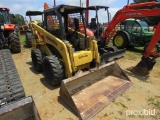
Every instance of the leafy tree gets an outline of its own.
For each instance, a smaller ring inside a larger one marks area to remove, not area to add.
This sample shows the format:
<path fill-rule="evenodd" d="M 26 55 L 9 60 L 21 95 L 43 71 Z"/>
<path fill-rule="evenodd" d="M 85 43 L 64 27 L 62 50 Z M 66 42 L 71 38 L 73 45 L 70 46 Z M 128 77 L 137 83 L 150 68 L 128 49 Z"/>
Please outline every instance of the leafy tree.
<path fill-rule="evenodd" d="M 13 18 L 13 15 L 11 13 L 10 16 L 11 23 L 15 24 L 24 25 L 25 24 L 24 17 L 23 16 L 19 14 L 15 14 Z"/>

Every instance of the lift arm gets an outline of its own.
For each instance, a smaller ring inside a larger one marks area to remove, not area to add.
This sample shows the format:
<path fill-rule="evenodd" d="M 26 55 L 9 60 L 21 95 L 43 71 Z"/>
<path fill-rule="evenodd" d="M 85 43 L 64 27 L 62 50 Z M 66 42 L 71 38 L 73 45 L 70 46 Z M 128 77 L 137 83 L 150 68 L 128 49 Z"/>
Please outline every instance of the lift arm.
<path fill-rule="evenodd" d="M 151 56 L 156 58 L 160 56 L 160 53 L 154 52 L 152 52 L 153 48 L 157 45 L 156 44 L 160 39 L 160 22 L 156 27 L 156 29 L 152 38 L 149 43 L 149 44 L 146 49 L 146 50 L 143 56 L 145 58 L 147 58 Z"/>

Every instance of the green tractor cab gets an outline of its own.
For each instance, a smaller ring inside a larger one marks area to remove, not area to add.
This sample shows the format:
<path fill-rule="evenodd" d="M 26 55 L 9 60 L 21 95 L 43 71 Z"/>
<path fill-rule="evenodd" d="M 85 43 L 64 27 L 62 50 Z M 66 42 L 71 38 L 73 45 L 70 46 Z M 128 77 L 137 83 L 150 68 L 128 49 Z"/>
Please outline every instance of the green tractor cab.
<path fill-rule="evenodd" d="M 138 19 L 136 19 L 130 18 L 132 19 L 127 19 L 124 21 L 120 23 L 120 30 L 118 31 L 117 32 L 113 38 L 113 44 L 119 48 L 126 48 L 130 46 L 137 47 L 141 47 L 146 45 L 151 39 L 154 33 L 155 32 L 151 32 L 148 25 L 145 21 L 142 21 Z"/>

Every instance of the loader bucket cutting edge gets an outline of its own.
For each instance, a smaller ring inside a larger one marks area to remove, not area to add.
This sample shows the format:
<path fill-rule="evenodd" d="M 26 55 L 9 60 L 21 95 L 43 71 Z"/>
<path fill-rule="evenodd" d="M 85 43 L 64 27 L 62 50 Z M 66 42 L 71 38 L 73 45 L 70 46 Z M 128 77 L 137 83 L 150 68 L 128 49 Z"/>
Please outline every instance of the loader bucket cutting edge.
<path fill-rule="evenodd" d="M 70 78 L 63 80 L 60 89 L 60 96 L 76 113 L 81 119 L 85 120 L 89 119 L 95 115 L 116 98 L 128 89 L 132 84 L 130 80 L 116 62 L 112 61 L 112 62 L 105 64 L 98 68 L 95 68 L 90 71 L 85 72 L 80 75 L 74 76 Z"/>

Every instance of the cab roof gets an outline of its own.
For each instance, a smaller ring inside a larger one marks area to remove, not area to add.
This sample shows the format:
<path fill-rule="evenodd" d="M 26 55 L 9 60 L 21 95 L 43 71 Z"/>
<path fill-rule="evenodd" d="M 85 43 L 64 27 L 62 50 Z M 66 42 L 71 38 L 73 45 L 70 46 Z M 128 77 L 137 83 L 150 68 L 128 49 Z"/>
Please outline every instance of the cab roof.
<path fill-rule="evenodd" d="M 42 15 L 44 13 L 40 11 L 27 11 L 26 14 L 26 16 L 31 16 Z"/>
<path fill-rule="evenodd" d="M 96 5 L 98 6 L 88 6 L 87 9 L 90 10 L 95 10 L 104 9 L 108 9 L 110 7 L 106 6 L 100 6 Z"/>
<path fill-rule="evenodd" d="M 4 7 L 0 7 L 0 12 L 1 10 L 5 10 L 9 11 L 11 9 Z"/>
<path fill-rule="evenodd" d="M 78 6 L 66 5 L 58 5 L 58 6 L 51 8 L 46 9 L 45 8 L 44 13 L 50 13 L 55 14 L 56 11 L 60 12 L 62 14 L 68 14 L 82 12 L 84 10 L 86 10 L 86 8 Z"/>

